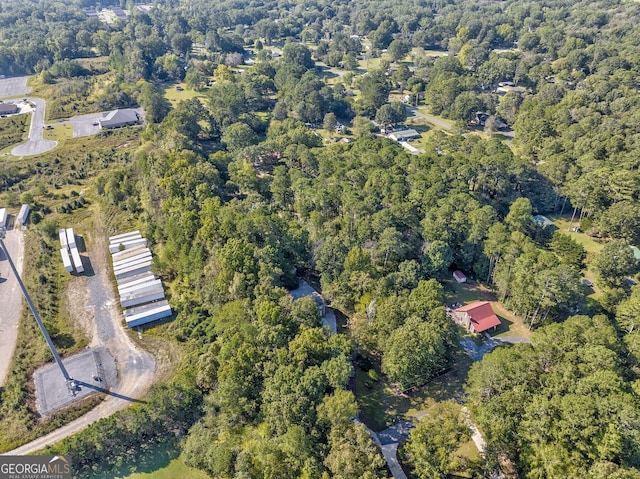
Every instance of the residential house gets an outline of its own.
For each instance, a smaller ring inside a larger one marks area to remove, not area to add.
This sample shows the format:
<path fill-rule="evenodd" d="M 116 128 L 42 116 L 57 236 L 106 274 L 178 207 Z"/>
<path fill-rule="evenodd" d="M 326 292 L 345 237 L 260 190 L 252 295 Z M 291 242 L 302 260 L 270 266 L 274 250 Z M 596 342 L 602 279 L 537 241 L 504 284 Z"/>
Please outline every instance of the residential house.
<path fill-rule="evenodd" d="M 474 333 L 481 333 L 490 329 L 494 329 L 501 324 L 500 320 L 496 315 L 493 310 L 490 302 L 485 301 L 483 302 L 477 302 L 466 305 L 456 309 L 453 312 L 459 322 L 470 331 Z"/>

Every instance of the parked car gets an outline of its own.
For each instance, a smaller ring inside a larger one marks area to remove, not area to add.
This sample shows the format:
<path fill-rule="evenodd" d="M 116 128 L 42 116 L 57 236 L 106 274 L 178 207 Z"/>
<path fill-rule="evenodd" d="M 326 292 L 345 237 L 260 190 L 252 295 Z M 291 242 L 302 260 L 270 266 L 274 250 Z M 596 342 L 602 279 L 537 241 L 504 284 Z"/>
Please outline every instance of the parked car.
<path fill-rule="evenodd" d="M 593 282 L 590 280 L 586 278 L 582 278 L 581 280 L 584 285 L 588 287 L 593 287 Z"/>

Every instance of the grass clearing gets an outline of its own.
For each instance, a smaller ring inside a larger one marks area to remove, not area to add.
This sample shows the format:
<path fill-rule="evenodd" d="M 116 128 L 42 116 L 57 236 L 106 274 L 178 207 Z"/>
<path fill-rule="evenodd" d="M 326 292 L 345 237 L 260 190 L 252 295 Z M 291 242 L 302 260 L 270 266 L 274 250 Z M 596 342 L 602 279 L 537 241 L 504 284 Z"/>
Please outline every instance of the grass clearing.
<path fill-rule="evenodd" d="M 584 232 L 576 231 L 569 231 L 570 216 L 556 217 L 550 216 L 550 219 L 553 221 L 554 225 L 558 227 L 561 232 L 568 235 L 583 246 L 587 253 L 587 264 L 590 259 L 590 257 L 600 252 L 605 243 L 601 243 L 595 240 Z M 579 222 L 574 220 L 573 225 L 574 227 L 579 226 Z"/>
<path fill-rule="evenodd" d="M 202 471 L 187 466 L 181 458 L 179 447 L 175 440 L 171 440 L 166 443 L 157 445 L 137 456 L 135 462 L 124 464 L 111 470 L 105 471 L 99 470 L 89 476 L 92 479 L 113 479 L 117 478 L 126 479 L 207 479 L 209 476 Z"/>
<path fill-rule="evenodd" d="M 164 96 L 171 104 L 174 108 L 180 101 L 188 100 L 194 98 L 204 98 L 206 93 L 203 91 L 194 91 L 186 88 L 186 84 L 184 82 L 180 83 L 166 83 L 161 86 L 164 88 Z"/>
<path fill-rule="evenodd" d="M 423 386 L 406 393 L 400 393 L 394 390 L 383 375 L 378 373 L 379 380 L 375 381 L 370 378 L 367 371 L 356 367 L 356 395 L 360 410 L 360 417 L 373 431 L 380 431 L 385 429 L 395 422 L 414 416 L 425 408 L 426 403 L 433 400 L 440 401 L 450 399 L 457 393 L 461 391 L 472 362 L 466 354 L 459 353 L 450 370 L 442 375 L 435 378 Z"/>
<path fill-rule="evenodd" d="M 28 139 L 28 132 L 30 115 L 24 114 L 4 118 L 0 118 L 0 151 L 7 149 L 11 149 L 17 145 Z"/>

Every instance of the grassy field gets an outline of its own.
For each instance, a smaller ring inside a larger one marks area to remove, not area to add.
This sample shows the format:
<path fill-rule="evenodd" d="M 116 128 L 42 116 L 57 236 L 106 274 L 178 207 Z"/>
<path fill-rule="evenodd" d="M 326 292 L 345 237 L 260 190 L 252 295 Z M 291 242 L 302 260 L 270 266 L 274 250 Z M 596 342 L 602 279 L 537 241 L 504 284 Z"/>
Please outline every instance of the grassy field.
<path fill-rule="evenodd" d="M 462 386 L 466 380 L 471 361 L 466 354 L 460 353 L 450 371 L 432 380 L 426 385 L 404 394 L 394 390 L 383 375 L 378 373 L 379 380 L 375 381 L 370 378 L 367 371 L 356 368 L 356 395 L 360 409 L 360 417 L 372 430 L 379 431 L 385 429 L 395 422 L 414 416 L 420 411 L 424 409 L 427 402 L 433 400 L 440 401 L 450 399 L 458 392 L 462 391 Z"/>
<path fill-rule="evenodd" d="M 89 477 L 93 479 L 206 479 L 210 476 L 201 471 L 187 466 L 182 460 L 179 455 L 179 448 L 173 440 L 168 443 L 159 445 L 139 457 L 139 459 L 133 464 L 126 464 L 114 470 L 106 471 L 99 471 Z"/>
<path fill-rule="evenodd" d="M 604 244 L 595 240 L 583 232 L 575 231 L 569 231 L 569 223 L 571 218 L 566 216 L 562 217 L 550 217 L 556 227 L 557 226 L 561 232 L 570 236 L 584 247 L 587 253 L 587 264 L 589 261 L 591 256 L 598 253 L 603 248 Z M 574 219 L 573 226 L 579 226 L 579 222 Z"/>
<path fill-rule="evenodd" d="M 0 119 L 0 152 L 6 149 L 11 149 L 18 144 L 28 139 L 28 129 L 31 115 L 23 114 Z"/>
<path fill-rule="evenodd" d="M 179 101 L 188 100 L 192 98 L 204 98 L 206 93 L 203 91 L 199 92 L 187 89 L 185 83 L 167 83 L 162 85 L 162 88 L 164 88 L 164 96 L 170 103 L 174 108 Z M 182 90 L 178 90 L 177 87 L 182 88 Z"/>

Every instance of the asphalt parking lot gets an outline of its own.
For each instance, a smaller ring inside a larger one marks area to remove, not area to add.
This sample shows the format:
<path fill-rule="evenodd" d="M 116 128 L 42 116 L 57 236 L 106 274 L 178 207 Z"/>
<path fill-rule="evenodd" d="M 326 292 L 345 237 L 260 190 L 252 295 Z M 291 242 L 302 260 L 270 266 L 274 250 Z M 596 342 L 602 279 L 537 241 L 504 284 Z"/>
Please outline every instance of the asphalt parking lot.
<path fill-rule="evenodd" d="M 21 77 L 8 78 L 0 79 L 0 98 L 15 96 L 20 95 L 26 95 L 31 91 L 31 87 L 26 86 L 27 78 L 29 78 L 25 76 Z"/>

